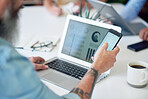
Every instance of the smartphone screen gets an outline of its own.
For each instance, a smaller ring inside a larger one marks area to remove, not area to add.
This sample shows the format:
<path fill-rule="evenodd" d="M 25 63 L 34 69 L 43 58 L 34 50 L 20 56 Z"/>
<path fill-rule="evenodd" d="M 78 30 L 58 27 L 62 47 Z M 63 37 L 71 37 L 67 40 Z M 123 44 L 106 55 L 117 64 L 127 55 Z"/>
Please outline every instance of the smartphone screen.
<path fill-rule="evenodd" d="M 102 45 L 106 42 L 108 42 L 108 46 L 107 51 L 109 51 L 113 50 L 113 49 L 117 44 L 121 38 L 122 36 L 122 34 L 117 32 L 118 31 L 110 30 L 109 30 L 106 36 L 100 45 L 99 49 L 101 46 L 102 48 Z"/>
<path fill-rule="evenodd" d="M 133 44 L 127 46 L 127 48 L 134 51 L 138 51 L 148 48 L 148 41 L 143 41 L 141 42 L 140 42 Z"/>

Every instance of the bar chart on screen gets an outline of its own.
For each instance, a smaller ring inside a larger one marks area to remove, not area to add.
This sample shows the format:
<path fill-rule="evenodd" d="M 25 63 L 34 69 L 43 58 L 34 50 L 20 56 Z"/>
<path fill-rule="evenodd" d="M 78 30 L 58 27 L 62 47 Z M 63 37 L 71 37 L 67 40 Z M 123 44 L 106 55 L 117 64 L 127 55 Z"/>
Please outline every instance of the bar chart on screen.
<path fill-rule="evenodd" d="M 86 56 L 86 61 L 92 62 L 92 61 L 91 57 L 94 56 L 96 50 L 91 48 L 88 48 L 88 50 Z"/>

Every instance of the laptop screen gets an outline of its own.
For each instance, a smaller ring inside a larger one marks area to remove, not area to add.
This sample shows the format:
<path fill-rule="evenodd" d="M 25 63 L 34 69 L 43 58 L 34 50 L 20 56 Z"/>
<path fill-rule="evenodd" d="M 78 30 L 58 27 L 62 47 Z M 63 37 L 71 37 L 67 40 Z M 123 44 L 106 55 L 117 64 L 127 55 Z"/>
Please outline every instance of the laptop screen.
<path fill-rule="evenodd" d="M 70 56 L 80 59 L 84 61 L 90 62 L 91 64 L 92 60 L 91 62 L 91 58 L 95 53 L 95 52 L 98 48 L 101 43 L 108 32 L 109 29 L 104 28 L 89 24 L 80 22 L 79 21 L 71 20 L 70 19 L 69 24 L 67 30 L 67 31 L 64 43 L 62 50 L 62 54 L 63 53 Z"/>

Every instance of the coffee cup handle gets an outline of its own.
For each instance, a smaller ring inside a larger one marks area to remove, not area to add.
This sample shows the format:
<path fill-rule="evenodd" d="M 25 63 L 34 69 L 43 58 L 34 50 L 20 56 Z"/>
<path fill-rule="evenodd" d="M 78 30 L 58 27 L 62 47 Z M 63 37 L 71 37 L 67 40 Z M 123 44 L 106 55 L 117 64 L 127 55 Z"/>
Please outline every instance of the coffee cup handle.
<path fill-rule="evenodd" d="M 143 74 L 144 72 L 144 79 L 140 81 L 141 83 L 146 82 L 148 82 L 148 72 L 146 71 L 142 71 Z"/>

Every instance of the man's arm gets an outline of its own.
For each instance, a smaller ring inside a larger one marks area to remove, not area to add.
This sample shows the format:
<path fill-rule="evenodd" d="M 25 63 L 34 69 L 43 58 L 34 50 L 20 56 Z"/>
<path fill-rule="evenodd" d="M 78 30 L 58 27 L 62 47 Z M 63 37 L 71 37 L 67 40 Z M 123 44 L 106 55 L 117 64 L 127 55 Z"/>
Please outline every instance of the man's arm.
<path fill-rule="evenodd" d="M 94 59 L 94 61 L 91 67 L 85 75 L 83 79 L 80 82 L 71 92 L 71 93 L 75 93 L 79 95 L 82 99 L 90 99 L 95 85 L 96 81 L 100 74 L 110 69 L 113 65 L 116 60 L 116 56 L 119 51 L 119 48 L 117 47 L 112 51 L 107 51 L 108 45 L 108 43 L 106 43 L 99 49 L 101 50 L 97 51 L 95 55 L 93 61 Z"/>
<path fill-rule="evenodd" d="M 120 13 L 120 15 L 124 20 L 128 22 L 128 21 L 132 21 L 133 19 L 137 17 L 144 4 L 146 1 L 147 0 L 129 0 L 127 4 L 125 6 Z"/>
<path fill-rule="evenodd" d="M 98 71 L 93 68 L 89 69 L 88 71 L 82 80 L 71 92 L 71 93 L 75 93 L 79 95 L 82 99 L 90 99 L 95 85 L 95 83 L 98 77 Z"/>

